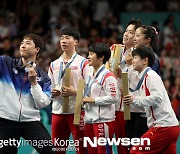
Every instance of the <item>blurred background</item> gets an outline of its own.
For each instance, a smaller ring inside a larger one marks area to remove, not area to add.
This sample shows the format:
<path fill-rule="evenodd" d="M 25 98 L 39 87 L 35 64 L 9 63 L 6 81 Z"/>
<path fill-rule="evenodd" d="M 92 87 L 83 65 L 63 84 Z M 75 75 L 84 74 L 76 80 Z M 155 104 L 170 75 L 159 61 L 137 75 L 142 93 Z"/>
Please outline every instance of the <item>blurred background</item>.
<path fill-rule="evenodd" d="M 59 57 L 62 52 L 59 46 L 59 38 L 60 30 L 65 27 L 70 26 L 76 27 L 81 32 L 81 38 L 77 49 L 78 53 L 86 57 L 88 53 L 88 46 L 94 42 L 103 42 L 110 46 L 115 43 L 122 43 L 122 37 L 127 24 L 130 19 L 135 18 L 142 20 L 144 24 L 158 26 L 160 29 L 160 33 L 157 38 L 155 48 L 154 50 L 159 57 L 161 66 L 161 75 L 171 101 L 174 111 L 180 121 L 180 43 L 180 4 L 179 0 L 134 0 L 0 0 L 0 55 L 8 55 L 17 58 L 19 57 L 19 46 L 24 35 L 28 33 L 36 33 L 43 37 L 45 43 L 43 52 L 41 52 L 38 58 L 38 63 L 46 72 L 48 70 L 50 62 Z M 51 110 L 48 106 L 45 110 L 49 116 L 48 122 L 51 123 L 50 112 Z"/>

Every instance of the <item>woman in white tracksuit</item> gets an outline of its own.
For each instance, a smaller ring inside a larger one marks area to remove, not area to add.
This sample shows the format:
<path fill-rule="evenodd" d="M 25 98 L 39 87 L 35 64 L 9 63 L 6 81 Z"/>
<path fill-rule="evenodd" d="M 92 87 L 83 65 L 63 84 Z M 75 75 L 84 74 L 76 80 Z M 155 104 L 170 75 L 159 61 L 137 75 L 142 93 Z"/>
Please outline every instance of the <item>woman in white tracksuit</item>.
<path fill-rule="evenodd" d="M 117 82 L 116 78 L 113 73 L 106 69 L 104 65 L 109 58 L 110 56 L 110 49 L 105 44 L 101 43 L 97 43 L 90 46 L 89 57 L 89 66 L 93 66 L 94 70 L 93 74 L 90 74 L 89 77 L 88 81 L 86 83 L 85 98 L 84 96 L 83 101 L 85 108 L 85 137 L 89 137 L 93 142 L 95 136 L 97 140 L 99 137 L 106 138 L 112 138 L 114 133 L 115 133 L 114 123 L 115 119 L 115 103 L 117 103 L 119 94 L 117 86 Z M 88 153 L 96 153 L 100 154 L 105 153 L 112 153 L 112 147 L 107 144 L 105 145 L 107 146 L 96 146 L 98 147 L 92 148 L 89 143 L 87 146 L 88 150 Z"/>
<path fill-rule="evenodd" d="M 179 134 L 179 126 L 178 121 L 172 108 L 168 95 L 161 79 L 159 75 L 153 70 L 151 68 L 155 58 L 154 54 L 150 48 L 142 47 L 135 49 L 132 53 L 133 58 L 132 65 L 134 70 L 138 71 L 138 76 L 141 82 L 140 87 L 137 91 L 139 93 L 136 96 L 128 95 L 124 97 L 124 103 L 129 104 L 131 103 L 138 107 L 143 107 L 145 110 L 147 119 L 147 123 L 149 130 L 145 134 L 140 137 L 142 138 L 149 138 L 150 143 L 146 142 L 145 144 L 141 145 L 137 145 L 131 148 L 130 154 L 139 154 L 144 153 L 148 154 L 167 153 L 176 154 L 176 144 Z M 149 147 L 149 150 L 146 148 Z"/>

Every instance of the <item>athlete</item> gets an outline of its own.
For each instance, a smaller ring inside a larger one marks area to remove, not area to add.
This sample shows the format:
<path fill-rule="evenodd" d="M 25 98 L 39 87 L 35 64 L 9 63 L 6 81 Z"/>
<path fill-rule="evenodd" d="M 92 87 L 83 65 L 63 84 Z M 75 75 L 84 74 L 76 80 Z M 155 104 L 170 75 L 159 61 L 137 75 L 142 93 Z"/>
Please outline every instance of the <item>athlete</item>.
<path fill-rule="evenodd" d="M 149 129 L 145 134 L 140 137 L 143 138 L 150 138 L 150 143 L 144 141 L 144 145 L 139 145 L 132 147 L 130 153 L 145 153 L 150 154 L 163 153 L 167 153 L 176 154 L 176 144 L 179 134 L 179 126 L 178 121 L 172 108 L 169 98 L 162 81 L 159 75 L 155 71 L 151 69 L 155 59 L 155 56 L 151 49 L 146 47 L 142 47 L 135 49 L 132 53 L 133 59 L 132 64 L 134 70 L 138 71 L 138 76 L 142 82 L 138 91 L 138 95 L 135 96 L 131 95 L 124 96 L 123 103 L 129 104 L 133 104 L 139 107 L 143 107 L 145 110 L 147 118 L 147 122 Z M 150 147 L 150 150 L 147 150 L 146 147 Z"/>
<path fill-rule="evenodd" d="M 84 129 L 84 125 L 82 120 L 81 122 L 80 127 L 76 125 L 73 124 L 75 103 L 77 88 L 77 84 L 79 79 L 86 79 L 88 74 L 91 69 L 88 65 L 88 60 L 81 56 L 77 54 L 75 47 L 76 47 L 79 41 L 80 35 L 80 34 L 75 28 L 69 27 L 68 28 L 64 28 L 61 32 L 60 41 L 60 45 L 63 51 L 63 53 L 59 58 L 52 62 L 51 62 L 48 74 L 51 80 L 52 85 L 51 89 L 52 88 L 51 92 L 53 100 L 52 107 L 52 137 L 53 141 L 57 139 L 67 141 L 69 138 L 71 132 L 74 140 L 75 141 L 79 142 L 79 146 L 76 145 L 77 150 L 75 151 L 79 154 L 81 153 L 83 154 L 85 153 L 85 149 L 83 147 L 83 140 L 82 140 Z M 64 85 L 64 80 L 65 68 L 71 68 L 70 85 L 71 86 L 67 87 Z M 63 110 L 64 101 L 63 103 L 63 97 L 65 97 L 68 96 L 70 101 L 69 100 L 68 113 L 64 113 Z M 66 149 L 68 145 L 63 146 L 65 147 L 59 147 L 58 145 L 54 145 L 58 148 L 62 148 L 63 149 L 57 153 L 66 153 Z"/>
<path fill-rule="evenodd" d="M 101 137 L 104 138 L 108 138 L 112 139 L 115 132 L 114 122 L 115 120 L 115 104 L 118 103 L 118 98 L 119 94 L 117 86 L 117 82 L 116 78 L 113 73 L 106 69 L 104 65 L 108 60 L 110 57 L 110 51 L 109 47 L 102 43 L 95 43 L 97 44 L 92 44 L 89 48 L 89 65 L 93 67 L 94 71 L 91 75 L 90 73 L 87 83 L 85 93 L 85 98 L 84 96 L 83 101 L 85 108 L 85 136 L 90 138 L 93 141 L 95 136 L 97 139 Z M 88 143 L 88 153 L 92 154 L 94 153 L 99 154 L 108 153 L 112 154 L 112 147 L 109 145 L 103 146 L 91 147 Z"/>
<path fill-rule="evenodd" d="M 134 47 L 134 41 L 133 41 L 135 34 L 136 29 L 141 26 L 142 26 L 142 22 L 141 21 L 136 19 L 131 19 L 127 25 L 126 29 L 123 36 L 123 44 L 121 44 L 120 43 L 122 52 L 121 50 L 120 62 L 118 70 L 119 74 L 118 79 L 118 87 L 120 91 L 122 85 L 121 76 L 121 72 L 127 72 L 128 67 L 132 64 L 132 59 L 129 55 L 133 49 Z M 116 117 L 115 121 L 116 129 L 116 138 L 132 137 L 132 136 L 128 134 L 132 132 L 125 132 L 127 131 L 126 126 L 126 122 L 124 119 L 123 110 L 122 97 L 122 93 L 120 93 L 120 99 L 119 103 L 116 103 Z M 118 147 L 118 153 L 128 154 L 128 147 L 124 146 L 122 146 L 121 143 Z M 112 63 L 112 56 L 114 52 L 115 45 L 113 45 L 109 48 L 111 49 L 111 54 L 110 63 Z M 139 109 L 136 107 L 131 107 L 131 112 L 139 112 Z M 133 115 L 131 115 L 131 118 L 133 118 Z M 137 129 L 133 127 L 134 130 L 133 131 Z"/>
<path fill-rule="evenodd" d="M 2 141 L 14 139 L 14 140 L 19 141 L 20 137 L 22 137 L 32 143 L 34 142 L 41 143 L 41 147 L 37 144 L 32 146 L 37 150 L 37 152 L 42 154 L 47 153 L 53 153 L 52 148 L 53 143 L 50 136 L 48 132 L 45 128 L 40 121 L 40 117 L 39 110 L 44 107 L 50 104 L 50 80 L 47 74 L 39 67 L 35 64 L 38 53 L 42 50 L 43 46 L 43 42 L 41 37 L 37 35 L 33 34 L 26 34 L 23 39 L 20 46 L 20 51 L 21 59 L 14 59 L 10 57 L 6 56 L 0 56 L 0 100 L 1 98 L 0 107 L 0 140 Z M 17 145 L 12 145 L 9 143 L 0 148 L 0 153 L 3 154 L 17 153 Z"/>

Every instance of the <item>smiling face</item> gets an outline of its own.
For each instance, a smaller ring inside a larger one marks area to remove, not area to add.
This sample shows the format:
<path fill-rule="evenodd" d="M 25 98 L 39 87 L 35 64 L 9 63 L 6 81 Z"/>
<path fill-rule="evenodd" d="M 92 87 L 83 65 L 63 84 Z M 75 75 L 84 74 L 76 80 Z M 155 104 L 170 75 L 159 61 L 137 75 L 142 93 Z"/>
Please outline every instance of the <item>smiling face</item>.
<path fill-rule="evenodd" d="M 133 47 L 134 44 L 133 40 L 135 33 L 135 26 L 131 24 L 126 28 L 126 31 L 124 32 L 123 39 L 123 44 L 129 47 Z"/>
<path fill-rule="evenodd" d="M 60 39 L 60 43 L 61 49 L 65 52 L 74 52 L 75 51 L 75 47 L 78 43 L 78 40 L 75 40 L 72 36 L 66 35 L 62 35 Z"/>
<path fill-rule="evenodd" d="M 27 59 L 35 59 L 38 52 L 39 52 L 40 48 L 39 47 L 35 47 L 35 45 L 33 41 L 33 40 L 27 38 L 25 39 L 21 42 L 20 49 L 20 54 L 22 58 Z"/>
<path fill-rule="evenodd" d="M 144 28 L 141 27 L 137 28 L 135 32 L 134 43 L 134 47 L 137 48 L 144 46 L 148 47 L 147 46 L 149 45 L 150 41 L 150 39 L 149 38 L 145 38 L 144 31 L 143 33 L 143 29 Z"/>
<path fill-rule="evenodd" d="M 133 58 L 132 63 L 133 69 L 139 72 L 139 73 L 142 72 L 147 65 L 148 58 L 147 57 L 143 59 L 140 59 L 142 58 L 138 55 L 135 55 Z"/>

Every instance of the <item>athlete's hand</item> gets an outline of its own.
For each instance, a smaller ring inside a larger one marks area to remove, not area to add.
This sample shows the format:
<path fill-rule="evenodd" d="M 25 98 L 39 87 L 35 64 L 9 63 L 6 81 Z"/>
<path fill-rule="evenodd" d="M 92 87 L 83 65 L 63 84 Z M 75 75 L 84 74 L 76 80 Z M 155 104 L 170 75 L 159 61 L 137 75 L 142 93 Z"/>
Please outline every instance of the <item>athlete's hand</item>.
<path fill-rule="evenodd" d="M 36 85 L 37 83 L 37 74 L 34 67 L 29 67 L 28 76 L 28 78 L 32 86 Z"/>
<path fill-rule="evenodd" d="M 95 103 L 95 99 L 91 97 L 87 97 L 87 96 L 83 98 L 82 101 L 84 103 Z"/>
<path fill-rule="evenodd" d="M 117 76 L 120 80 L 122 76 L 122 70 L 119 68 L 115 69 L 117 70 Z"/>
<path fill-rule="evenodd" d="M 56 89 L 52 89 L 51 93 L 52 97 L 53 98 L 54 98 L 61 95 L 61 91 L 60 91 Z"/>
<path fill-rule="evenodd" d="M 125 58 L 126 62 L 128 66 L 132 65 L 132 62 L 133 58 L 131 54 L 132 53 L 128 53 L 128 54 Z"/>
<path fill-rule="evenodd" d="M 128 105 L 133 102 L 134 98 L 135 97 L 131 95 L 127 95 L 123 97 L 123 102 Z"/>
<path fill-rule="evenodd" d="M 77 90 L 72 86 L 68 87 L 64 86 L 62 88 L 62 95 L 65 97 L 72 96 L 76 96 Z"/>

